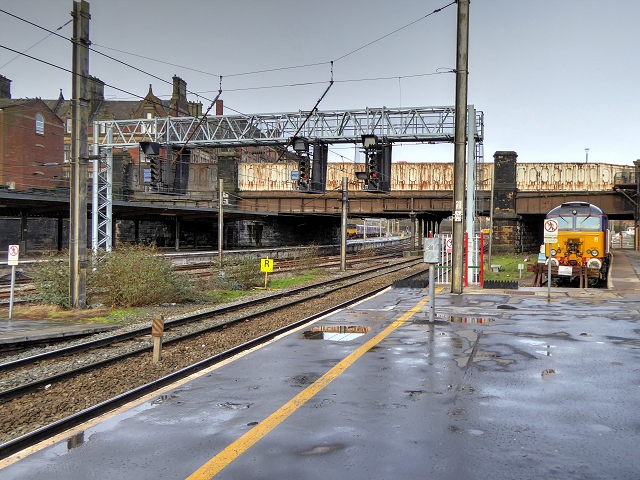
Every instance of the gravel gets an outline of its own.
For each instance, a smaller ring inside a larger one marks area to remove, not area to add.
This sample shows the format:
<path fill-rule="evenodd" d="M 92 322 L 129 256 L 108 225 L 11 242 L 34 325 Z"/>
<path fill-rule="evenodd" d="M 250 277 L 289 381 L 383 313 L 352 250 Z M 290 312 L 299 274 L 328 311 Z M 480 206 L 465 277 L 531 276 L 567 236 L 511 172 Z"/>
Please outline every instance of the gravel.
<path fill-rule="evenodd" d="M 370 280 L 287 308 L 285 315 L 282 311 L 263 315 L 255 319 L 164 346 L 161 363 L 153 364 L 151 352 L 144 352 L 129 358 L 33 392 L 0 405 L 0 444 L 5 442 L 154 380 L 299 320 L 416 272 L 425 268 L 420 264 L 415 267 L 408 267 L 392 274 Z M 0 379 L 0 389 L 3 390 L 77 367 L 82 363 L 92 363 L 135 348 L 152 345 L 152 339 L 148 337 L 137 341 L 125 342 L 59 360 L 44 362 L 36 368 L 30 367 L 6 373 Z M 162 314 L 166 320 L 203 312 L 212 309 L 190 305 L 166 305 L 158 307 L 149 308 L 129 319 L 130 323 L 119 331 L 126 331 L 144 326 L 148 327 L 155 316 Z M 197 325 L 189 325 L 179 330 L 181 334 L 190 329 L 200 329 L 205 326 L 223 323 L 248 313 L 244 310 L 213 318 Z M 2 362 L 8 362 L 12 358 L 35 355 L 34 350 L 5 358 Z M 290 300 L 285 297 L 269 303 L 269 307 L 282 304 Z M 165 340 L 179 334 L 177 329 L 165 332 Z M 266 308 L 262 305 L 253 308 L 258 313 Z M 102 333 L 91 338 L 107 337 L 110 333 Z M 258 292 L 256 296 L 267 296 L 269 292 Z M 74 340 L 65 345 L 82 343 Z M 49 351 L 50 347 L 36 350 Z"/>

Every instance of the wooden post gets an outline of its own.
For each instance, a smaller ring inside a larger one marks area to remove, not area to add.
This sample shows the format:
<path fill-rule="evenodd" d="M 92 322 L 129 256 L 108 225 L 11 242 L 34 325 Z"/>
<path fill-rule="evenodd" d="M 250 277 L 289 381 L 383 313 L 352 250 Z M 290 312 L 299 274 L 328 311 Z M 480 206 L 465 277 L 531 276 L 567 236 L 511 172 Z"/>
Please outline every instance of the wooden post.
<path fill-rule="evenodd" d="M 153 319 L 152 326 L 152 336 L 154 341 L 153 356 L 153 362 L 156 363 L 160 362 L 161 358 L 162 348 L 162 340 L 164 328 L 164 317 L 161 315 Z"/>

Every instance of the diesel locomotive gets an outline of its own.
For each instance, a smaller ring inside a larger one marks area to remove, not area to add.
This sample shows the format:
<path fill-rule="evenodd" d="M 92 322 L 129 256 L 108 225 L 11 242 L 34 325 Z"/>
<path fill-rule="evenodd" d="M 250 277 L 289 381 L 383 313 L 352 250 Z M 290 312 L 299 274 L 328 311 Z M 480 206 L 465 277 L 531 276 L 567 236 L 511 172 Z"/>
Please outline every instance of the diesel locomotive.
<path fill-rule="evenodd" d="M 558 223 L 558 243 L 545 243 L 545 256 L 551 261 L 552 267 L 566 267 L 557 269 L 559 278 L 575 276 L 576 267 L 586 267 L 590 285 L 606 282 L 610 261 L 610 234 L 608 217 L 597 206 L 584 202 L 567 202 L 551 210 L 547 215 L 546 219 L 555 219 Z M 572 267 L 570 271 L 567 267 Z"/>

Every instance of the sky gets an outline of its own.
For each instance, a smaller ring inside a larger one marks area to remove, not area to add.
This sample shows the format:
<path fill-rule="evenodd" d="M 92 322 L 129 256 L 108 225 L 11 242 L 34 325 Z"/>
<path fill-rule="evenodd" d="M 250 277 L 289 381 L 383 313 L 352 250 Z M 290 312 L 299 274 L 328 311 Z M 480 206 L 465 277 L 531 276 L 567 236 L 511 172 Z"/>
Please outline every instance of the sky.
<path fill-rule="evenodd" d="M 90 38 L 96 51 L 90 53 L 90 74 L 126 92 L 104 87 L 108 99 L 132 99 L 146 95 L 150 83 L 159 98 L 170 98 L 172 75 L 181 76 L 187 83 L 189 101 L 201 101 L 206 109 L 222 83 L 225 114 L 294 112 L 311 109 L 329 84 L 332 60 L 334 84 L 319 106 L 320 110 L 409 107 L 453 106 L 455 102 L 455 73 L 457 4 L 427 16 L 452 0 L 94 0 L 90 2 Z M 495 151 L 516 150 L 520 162 L 586 162 L 599 163 L 629 165 L 640 156 L 640 40 L 637 27 L 640 5 L 637 0 L 470 0 L 468 103 L 484 113 L 484 155 L 491 162 Z M 71 98 L 71 73 L 7 51 L 6 47 L 71 70 L 71 43 L 0 11 L 0 48 L 0 73 L 11 80 L 12 98 L 57 98 L 61 89 L 65 98 Z M 0 0 L 0 9 L 51 31 L 70 21 L 73 0 Z M 453 161 L 453 145 L 417 145 L 394 148 L 394 161 Z M 333 145 L 333 159 L 353 160 L 357 154 L 353 146 Z M 146 72 L 140 72 L 95 53 L 102 52 Z M 72 28 L 70 22 L 56 33 L 71 38 Z"/>

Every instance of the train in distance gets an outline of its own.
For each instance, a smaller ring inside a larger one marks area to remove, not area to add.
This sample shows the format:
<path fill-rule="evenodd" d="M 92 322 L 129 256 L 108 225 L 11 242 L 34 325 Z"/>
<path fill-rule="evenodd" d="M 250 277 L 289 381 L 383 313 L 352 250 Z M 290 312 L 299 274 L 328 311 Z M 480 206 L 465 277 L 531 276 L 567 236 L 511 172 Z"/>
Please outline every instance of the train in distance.
<path fill-rule="evenodd" d="M 352 223 L 348 223 L 347 226 L 347 238 L 349 239 L 364 238 L 365 234 L 365 225 Z M 366 238 L 379 237 L 386 236 L 386 227 L 377 225 L 366 225 Z"/>

